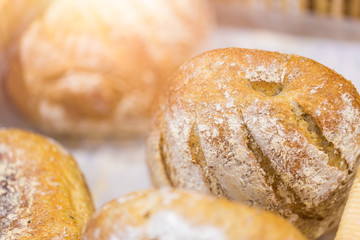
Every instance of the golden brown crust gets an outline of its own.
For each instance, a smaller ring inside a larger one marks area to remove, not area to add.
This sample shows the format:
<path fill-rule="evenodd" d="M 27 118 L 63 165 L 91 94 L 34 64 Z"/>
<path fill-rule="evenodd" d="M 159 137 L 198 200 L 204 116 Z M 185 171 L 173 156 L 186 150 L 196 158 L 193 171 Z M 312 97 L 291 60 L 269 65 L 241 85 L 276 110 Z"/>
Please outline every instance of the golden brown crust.
<path fill-rule="evenodd" d="M 164 86 L 169 75 L 176 68 L 189 56 L 208 33 L 210 22 L 210 16 L 206 2 L 202 0 L 169 1 L 161 0 L 152 1 L 150 6 L 141 1 L 121 1 L 103 0 L 89 1 L 55 0 L 42 16 L 35 19 L 22 34 L 10 62 L 10 70 L 6 78 L 8 94 L 18 108 L 42 130 L 48 133 L 66 135 L 125 135 L 140 133 L 147 129 L 151 108 L 160 90 Z"/>
<path fill-rule="evenodd" d="M 148 163 L 155 186 L 169 185 L 181 188 L 192 189 L 227 197 L 233 200 L 250 203 L 277 212 L 294 223 L 310 238 L 318 237 L 338 223 L 359 160 L 360 150 L 360 97 L 351 83 L 330 69 L 312 60 L 297 56 L 257 50 L 229 48 L 211 51 L 203 54 L 184 64 L 171 81 L 170 87 L 154 125 L 148 143 Z"/>
<path fill-rule="evenodd" d="M 206 240 L 229 240 L 246 239 L 251 240 L 262 239 L 266 240 L 305 239 L 297 229 L 280 217 L 274 214 L 251 208 L 244 205 L 236 204 L 224 199 L 218 199 L 211 197 L 194 193 L 168 189 L 150 190 L 135 192 L 114 200 L 105 205 L 92 216 L 85 228 L 82 238 L 83 240 L 128 239 L 141 239 L 145 240 L 156 239 L 177 239 L 185 240 L 189 239 Z"/>
<path fill-rule="evenodd" d="M 31 133 L 13 129 L 1 129 L 0 134 L 0 223 L 0 238 L 12 240 L 37 239 L 80 239 L 81 231 L 94 209 L 92 200 L 82 175 L 75 161 L 61 146 L 49 139 Z"/>

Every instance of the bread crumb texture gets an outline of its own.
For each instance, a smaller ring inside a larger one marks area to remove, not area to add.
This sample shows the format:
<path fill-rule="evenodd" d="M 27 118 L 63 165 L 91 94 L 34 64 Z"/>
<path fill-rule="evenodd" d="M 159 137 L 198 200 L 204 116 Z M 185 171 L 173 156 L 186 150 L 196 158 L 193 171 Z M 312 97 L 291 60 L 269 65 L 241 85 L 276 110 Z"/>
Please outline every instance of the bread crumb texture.
<path fill-rule="evenodd" d="M 310 238 L 316 238 L 332 228 L 338 223 L 359 161 L 360 147 L 360 108 L 359 95 L 352 83 L 330 69 L 310 59 L 298 56 L 258 50 L 228 48 L 207 52 L 185 63 L 172 78 L 167 94 L 162 101 L 158 112 L 153 121 L 151 133 L 148 142 L 148 161 L 153 181 L 156 186 L 170 186 L 201 191 L 277 212 L 295 224 Z"/>

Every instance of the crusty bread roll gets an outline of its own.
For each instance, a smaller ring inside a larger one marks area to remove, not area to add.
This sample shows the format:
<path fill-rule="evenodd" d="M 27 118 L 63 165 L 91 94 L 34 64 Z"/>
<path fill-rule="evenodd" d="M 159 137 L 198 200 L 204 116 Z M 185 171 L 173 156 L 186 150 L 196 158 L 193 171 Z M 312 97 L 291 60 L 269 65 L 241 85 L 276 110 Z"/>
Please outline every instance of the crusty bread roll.
<path fill-rule="evenodd" d="M 171 186 L 179 188 L 192 189 L 246 203 L 277 212 L 298 226 L 307 237 L 316 238 L 332 228 L 338 223 L 359 161 L 360 147 L 360 97 L 352 83 L 330 69 L 312 60 L 302 57 L 258 50 L 229 48 L 211 51 L 203 54 L 184 64 L 172 78 L 168 91 L 155 118 L 148 142 L 148 161 L 154 186 Z"/>
<path fill-rule="evenodd" d="M 351 188 L 350 194 L 346 203 L 345 209 L 341 219 L 335 240 L 356 240 L 360 239 L 360 170 L 359 168 L 356 177 Z"/>
<path fill-rule="evenodd" d="M 72 135 L 125 135 L 142 133 L 147 129 L 150 110 L 160 90 L 166 83 L 168 77 L 195 49 L 208 33 L 211 20 L 209 9 L 205 0 L 155 0 L 151 1 L 139 0 L 54 0 L 41 16 L 37 17 L 23 32 L 15 45 L 16 51 L 11 55 L 9 71 L 6 77 L 6 88 L 11 99 L 24 115 L 33 121 L 38 128 L 49 134 Z"/>
<path fill-rule="evenodd" d="M 287 239 L 298 240 L 305 240 L 300 231 L 280 217 L 274 214 L 256 209 L 243 205 L 236 204 L 224 199 L 218 199 L 204 195 L 176 190 L 164 189 L 162 190 L 150 190 L 135 192 L 114 200 L 105 205 L 92 216 L 86 226 L 82 238 L 84 240 L 103 240 L 118 239 L 125 240 L 136 239 L 149 240 L 153 239 L 164 240 L 237 240 L 241 239 L 254 240 L 283 240 Z"/>
<path fill-rule="evenodd" d="M 12 129 L 1 129 L 0 135 L 0 239 L 12 240 L 39 239 L 67 239 L 71 240 L 80 239 L 82 229 L 94 209 L 92 200 L 82 175 L 75 161 L 61 146 L 50 140 L 31 133 Z"/>

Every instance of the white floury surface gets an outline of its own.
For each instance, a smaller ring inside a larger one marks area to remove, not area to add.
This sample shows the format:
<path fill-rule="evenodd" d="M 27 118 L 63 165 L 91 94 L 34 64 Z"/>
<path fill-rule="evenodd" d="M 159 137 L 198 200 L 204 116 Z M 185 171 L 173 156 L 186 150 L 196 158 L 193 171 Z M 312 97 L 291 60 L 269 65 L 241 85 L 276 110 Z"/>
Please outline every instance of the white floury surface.
<path fill-rule="evenodd" d="M 97 207 L 116 197 L 136 190 L 149 188 L 151 186 L 145 162 L 145 140 L 141 139 L 136 140 L 97 142 L 77 142 L 66 140 L 59 140 L 63 145 L 71 151 L 78 162 L 85 176 Z M 333 69 L 345 77 L 353 82 L 357 89 L 360 89 L 360 42 L 353 42 L 307 37 L 294 36 L 261 30 L 228 28 L 221 27 L 215 30 L 208 44 L 203 50 L 230 47 L 257 48 L 285 53 L 292 53 L 311 58 Z M 1 93 L 0 98 L 0 107 L 1 111 L 0 120 L 0 126 L 5 127 L 17 127 L 31 129 L 27 123 L 13 110 L 7 101 L 5 96 Z M 321 240 L 328 240 L 333 239 L 333 236 L 327 236 Z"/>

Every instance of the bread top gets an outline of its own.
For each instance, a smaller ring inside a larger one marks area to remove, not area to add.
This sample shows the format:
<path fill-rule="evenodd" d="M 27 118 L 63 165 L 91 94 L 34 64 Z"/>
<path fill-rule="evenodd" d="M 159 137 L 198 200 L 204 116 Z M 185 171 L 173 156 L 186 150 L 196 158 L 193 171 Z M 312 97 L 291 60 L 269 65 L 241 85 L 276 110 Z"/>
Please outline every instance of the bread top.
<path fill-rule="evenodd" d="M 288 240 L 305 239 L 297 229 L 280 217 L 274 214 L 245 206 L 236 204 L 224 199 L 220 199 L 195 193 L 169 189 L 155 190 L 138 191 L 116 199 L 106 204 L 93 215 L 87 224 L 82 237 L 83 240 L 128 239 L 161 239 L 188 240 L 192 239 L 205 240 L 245 239 Z"/>
<path fill-rule="evenodd" d="M 153 128 L 149 140 L 149 154 L 148 161 L 154 183 L 158 186 L 169 185 L 176 187 L 199 190 L 243 202 L 250 202 L 264 208 L 274 210 L 300 225 L 306 224 L 314 229 L 308 232 L 309 236 L 318 236 L 335 224 L 338 220 L 356 169 L 359 163 L 360 145 L 360 106 L 359 95 L 352 83 L 332 70 L 312 60 L 303 57 L 259 50 L 230 48 L 209 51 L 185 63 L 172 77 L 169 88 L 153 124 Z"/>
<path fill-rule="evenodd" d="M 52 140 L 24 131 L 13 129 L 0 129 L 0 238 L 12 240 L 33 239 L 80 239 L 81 231 L 87 220 L 94 210 L 92 200 L 82 175 L 74 159 L 59 145 Z"/>
<path fill-rule="evenodd" d="M 87 135 L 98 132 L 112 134 L 117 131 L 142 132 L 147 126 L 151 108 L 160 89 L 166 84 L 168 76 L 194 51 L 207 34 L 211 20 L 208 7 L 205 1 L 180 0 L 174 1 L 160 0 L 148 1 L 138 0 L 132 1 L 120 0 L 55 0 L 41 17 L 36 18 L 22 34 L 19 40 L 17 52 L 12 58 L 8 80 L 7 88 L 10 96 L 17 106 L 42 129 L 49 133 L 76 135 Z"/>

